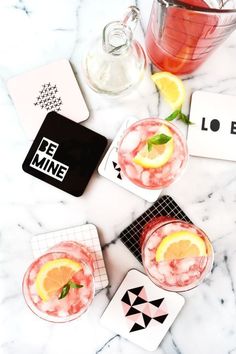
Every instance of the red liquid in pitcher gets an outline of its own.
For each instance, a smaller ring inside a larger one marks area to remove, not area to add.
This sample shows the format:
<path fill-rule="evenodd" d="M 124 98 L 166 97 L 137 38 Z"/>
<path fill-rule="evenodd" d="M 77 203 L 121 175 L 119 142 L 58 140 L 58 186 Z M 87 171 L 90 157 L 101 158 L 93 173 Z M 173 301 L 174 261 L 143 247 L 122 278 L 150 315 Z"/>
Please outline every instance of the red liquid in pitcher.
<path fill-rule="evenodd" d="M 164 11 L 159 9 L 155 9 L 155 3 L 151 16 L 147 32 L 146 43 L 147 52 L 153 64 L 162 70 L 168 71 L 177 74 L 184 74 L 193 72 L 203 63 L 217 43 L 216 33 L 216 28 L 218 21 L 217 16 L 213 14 L 188 10 L 183 8 L 175 7 L 169 7 L 163 15 L 162 34 L 158 36 L 159 29 L 155 23 L 156 11 Z M 203 8 L 210 8 L 203 0 L 189 0 L 184 3 Z"/>

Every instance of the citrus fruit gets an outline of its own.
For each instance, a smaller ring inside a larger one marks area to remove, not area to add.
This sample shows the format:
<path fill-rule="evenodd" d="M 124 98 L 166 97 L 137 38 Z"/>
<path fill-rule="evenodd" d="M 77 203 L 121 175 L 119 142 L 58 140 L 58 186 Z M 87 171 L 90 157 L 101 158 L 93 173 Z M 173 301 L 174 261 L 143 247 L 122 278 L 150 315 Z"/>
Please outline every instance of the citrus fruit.
<path fill-rule="evenodd" d="M 145 168 L 157 168 L 162 166 L 168 162 L 172 155 L 174 150 L 174 143 L 173 138 L 171 132 L 169 128 L 163 125 L 163 127 L 162 125 L 157 133 L 158 134 L 164 134 L 171 137 L 171 138 L 167 143 L 159 145 L 152 145 L 151 151 L 148 151 L 148 144 L 145 144 L 145 145 L 136 155 L 133 160 L 134 162 L 135 163 Z"/>
<path fill-rule="evenodd" d="M 42 300 L 47 301 L 72 278 L 74 274 L 78 272 L 82 267 L 80 263 L 74 261 L 66 258 L 59 258 L 61 259 L 56 259 L 48 262 L 43 265 L 40 269 L 37 275 L 36 280 L 36 289 L 38 294 Z"/>
<path fill-rule="evenodd" d="M 191 257 L 206 256 L 206 248 L 205 243 L 201 237 L 194 233 L 190 232 L 187 230 L 183 230 L 170 234 L 163 239 L 159 245 L 156 251 L 156 260 L 157 262 L 165 260 L 170 261 L 168 260 L 173 260 Z"/>
<path fill-rule="evenodd" d="M 153 74 L 151 77 L 154 82 L 167 102 L 171 105 L 173 109 L 179 109 L 182 105 L 185 99 L 186 93 L 186 91 L 182 81 L 176 76 L 175 75 L 168 72 L 160 72 Z"/>

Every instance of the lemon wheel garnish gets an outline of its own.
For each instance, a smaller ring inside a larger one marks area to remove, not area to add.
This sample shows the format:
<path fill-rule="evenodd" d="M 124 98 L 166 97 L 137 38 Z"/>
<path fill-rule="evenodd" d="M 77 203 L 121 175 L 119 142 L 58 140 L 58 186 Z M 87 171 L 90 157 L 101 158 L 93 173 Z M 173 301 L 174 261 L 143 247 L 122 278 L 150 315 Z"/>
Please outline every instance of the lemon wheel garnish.
<path fill-rule="evenodd" d="M 186 95 L 186 91 L 182 81 L 176 76 L 175 75 L 168 72 L 160 72 L 153 74 L 151 77 L 154 82 L 167 102 L 171 105 L 173 109 L 177 109 L 181 107 L 185 99 Z"/>
<path fill-rule="evenodd" d="M 166 260 L 168 261 L 170 260 L 186 258 L 191 257 L 206 256 L 207 254 L 205 243 L 201 237 L 194 233 L 190 232 L 187 229 L 182 231 L 176 232 L 169 235 L 164 238 L 159 245 L 156 251 L 156 261 L 158 262 Z"/>
<path fill-rule="evenodd" d="M 158 133 L 159 134 L 161 133 L 171 137 L 171 138 L 167 143 L 159 145 L 152 145 L 152 147 L 151 151 L 148 151 L 148 145 L 146 144 L 136 155 L 133 160 L 134 162 L 135 163 L 145 168 L 157 168 L 162 166 L 166 164 L 170 159 L 173 153 L 174 149 L 174 143 L 172 135 L 170 129 L 166 126 L 162 125 L 159 130 Z"/>
<path fill-rule="evenodd" d="M 49 261 L 42 266 L 39 271 L 36 278 L 36 289 L 38 294 L 42 300 L 47 301 L 72 278 L 74 274 L 81 270 L 82 267 L 80 263 L 77 262 L 70 259 L 64 258 L 60 258 L 62 259 L 57 259 Z"/>

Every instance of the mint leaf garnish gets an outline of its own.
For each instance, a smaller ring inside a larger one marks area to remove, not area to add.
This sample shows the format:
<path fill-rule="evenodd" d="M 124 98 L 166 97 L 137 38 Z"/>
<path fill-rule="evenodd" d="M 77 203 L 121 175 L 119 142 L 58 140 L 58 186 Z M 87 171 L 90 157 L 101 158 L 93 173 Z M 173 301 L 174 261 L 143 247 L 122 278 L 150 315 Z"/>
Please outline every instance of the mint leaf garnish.
<path fill-rule="evenodd" d="M 148 141 L 147 142 L 148 148 L 148 152 L 150 152 L 152 148 L 152 143 Z"/>
<path fill-rule="evenodd" d="M 74 283 L 76 282 L 71 281 L 70 280 L 68 284 L 70 285 L 70 288 L 81 288 L 84 286 L 82 285 Z"/>
<path fill-rule="evenodd" d="M 170 121 L 171 121 L 177 118 L 177 119 L 182 121 L 184 123 L 188 125 L 193 124 L 189 119 L 189 117 L 183 113 L 182 112 L 181 110 L 182 108 L 175 110 L 173 113 L 166 118 L 165 119 L 165 120 Z"/>
<path fill-rule="evenodd" d="M 152 145 L 162 145 L 167 143 L 172 137 L 169 136 L 162 133 L 161 134 L 157 134 L 147 140 L 148 150 L 150 152 L 152 148 Z"/>
<path fill-rule="evenodd" d="M 70 289 L 70 285 L 68 283 L 64 285 L 62 289 L 61 293 L 58 299 L 60 300 L 61 299 L 65 297 L 68 293 Z"/>
<path fill-rule="evenodd" d="M 178 117 L 181 112 L 181 111 L 182 110 L 178 109 L 176 110 L 170 115 L 166 118 L 165 119 L 165 120 L 170 121 L 171 121 Z"/>
<path fill-rule="evenodd" d="M 74 283 L 76 282 L 70 281 L 68 283 L 63 286 L 61 293 L 58 299 L 59 299 L 59 300 L 64 298 L 69 292 L 70 288 L 81 288 L 84 286 L 82 285 Z"/>

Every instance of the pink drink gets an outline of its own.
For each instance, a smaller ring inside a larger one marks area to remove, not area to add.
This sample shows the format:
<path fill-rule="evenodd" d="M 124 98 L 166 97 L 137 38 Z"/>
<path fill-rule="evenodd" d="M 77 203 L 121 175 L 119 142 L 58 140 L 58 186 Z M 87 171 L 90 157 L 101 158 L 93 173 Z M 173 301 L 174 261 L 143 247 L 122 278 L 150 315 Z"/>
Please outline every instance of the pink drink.
<path fill-rule="evenodd" d="M 171 184 L 181 173 L 186 163 L 188 157 L 187 146 L 185 140 L 175 125 L 164 120 L 156 118 L 147 118 L 139 121 L 131 125 L 126 131 L 120 143 L 118 155 L 119 163 L 122 171 L 131 182 L 141 187 L 149 189 L 161 189 Z M 161 126 L 165 126 L 170 130 L 174 144 L 174 151 L 170 159 L 163 166 L 156 168 L 145 168 L 135 163 L 133 160 L 136 155 L 146 144 L 148 139 L 155 135 L 157 133 Z"/>
<path fill-rule="evenodd" d="M 154 219 L 146 225 L 141 236 L 142 258 L 144 267 L 147 274 L 154 283 L 167 290 L 174 291 L 185 291 L 193 288 L 200 284 L 211 270 L 213 262 L 213 250 L 210 242 L 205 233 L 194 225 L 169 217 L 160 217 Z M 201 237 L 205 244 L 207 256 L 197 257 L 190 257 L 158 262 L 156 260 L 156 252 L 161 241 L 167 236 L 175 232 L 181 231 L 186 230 Z"/>
<path fill-rule="evenodd" d="M 86 247 L 74 241 L 65 241 L 67 242 L 62 242 L 52 248 L 44 255 L 40 257 L 34 262 L 31 265 L 26 272 L 23 281 L 23 293 L 27 304 L 34 313 L 43 319 L 54 322 L 66 322 L 78 318 L 88 307 L 92 301 L 94 296 L 94 268 L 92 255 Z M 46 263 L 53 260 L 67 258 L 81 264 L 82 269 L 72 276 L 72 281 L 83 286 L 80 288 L 71 288 L 65 298 L 59 299 L 61 289 L 51 298 L 47 301 L 42 300 L 37 293 L 35 283 L 37 275 L 41 267 Z"/>

